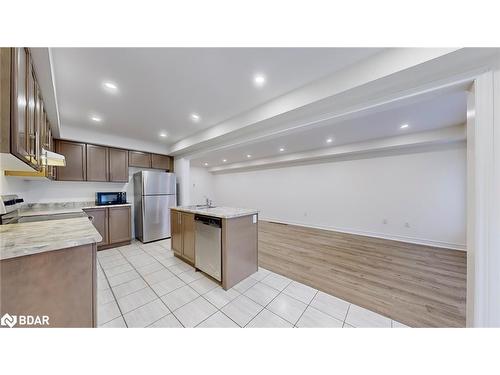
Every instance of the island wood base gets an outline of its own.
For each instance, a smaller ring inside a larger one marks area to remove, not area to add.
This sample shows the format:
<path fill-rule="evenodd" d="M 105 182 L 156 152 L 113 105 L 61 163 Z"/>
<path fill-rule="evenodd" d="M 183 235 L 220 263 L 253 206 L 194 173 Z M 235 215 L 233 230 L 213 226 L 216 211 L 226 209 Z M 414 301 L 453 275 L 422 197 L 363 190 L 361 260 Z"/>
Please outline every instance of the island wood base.
<path fill-rule="evenodd" d="M 236 217 L 222 218 L 221 239 L 221 268 L 222 282 L 212 279 L 221 284 L 226 291 L 258 270 L 258 213 L 252 213 Z M 193 266 L 199 271 L 196 267 L 195 254 L 196 240 L 195 219 L 195 213 L 191 212 L 186 212 L 181 208 L 171 208 L 171 219 L 172 249 L 176 257 Z M 211 216 L 209 212 L 201 211 L 199 215 Z"/>
<path fill-rule="evenodd" d="M 97 305 L 96 298 L 97 294 L 96 257 L 96 243 L 2 260 L 0 262 L 0 317 L 6 313 L 18 316 L 49 316 L 49 325 L 34 325 L 30 327 L 97 327 Z"/>
<path fill-rule="evenodd" d="M 252 218 L 258 214 L 252 215 L 222 220 L 222 286 L 226 291 L 258 270 L 258 221 Z"/>

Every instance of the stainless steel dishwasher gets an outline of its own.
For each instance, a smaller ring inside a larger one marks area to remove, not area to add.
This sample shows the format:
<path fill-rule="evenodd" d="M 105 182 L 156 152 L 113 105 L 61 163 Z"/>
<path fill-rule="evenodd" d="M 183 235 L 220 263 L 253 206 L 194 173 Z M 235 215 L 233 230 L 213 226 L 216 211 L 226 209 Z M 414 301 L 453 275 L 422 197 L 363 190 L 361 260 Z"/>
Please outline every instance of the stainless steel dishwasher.
<path fill-rule="evenodd" d="M 195 237 L 195 264 L 196 268 L 204 272 L 220 282 L 221 280 L 221 265 L 222 261 L 221 246 L 221 232 L 222 220 L 218 218 L 199 215 L 195 215 L 195 228 L 196 232 Z"/>

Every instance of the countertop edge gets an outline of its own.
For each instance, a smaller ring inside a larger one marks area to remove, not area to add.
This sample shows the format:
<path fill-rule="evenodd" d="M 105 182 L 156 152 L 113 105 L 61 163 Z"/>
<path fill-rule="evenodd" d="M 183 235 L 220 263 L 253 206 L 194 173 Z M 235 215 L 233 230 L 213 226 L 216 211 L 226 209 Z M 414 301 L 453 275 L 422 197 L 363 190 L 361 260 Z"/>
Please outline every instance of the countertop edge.
<path fill-rule="evenodd" d="M 243 209 L 246 211 L 233 214 L 221 214 L 209 212 L 205 210 L 201 209 L 199 210 L 180 207 L 171 207 L 170 209 L 175 211 L 189 213 L 196 214 L 224 219 L 229 219 L 248 216 L 259 214 L 259 210 L 253 209 Z"/>
<path fill-rule="evenodd" d="M 1 244 L 2 248 L 0 252 L 0 261 L 48 252 L 55 251 L 96 243 L 102 241 L 102 237 L 90 221 L 86 218 L 74 218 L 70 219 L 64 219 L 51 221 L 49 226 L 62 223 L 67 225 L 76 224 L 88 226 L 90 227 L 83 229 L 90 232 L 79 235 L 75 235 L 74 238 L 69 239 L 65 238 L 45 241 L 41 240 L 31 245 L 29 244 L 21 244 L 9 250 L 3 238 Z M 13 228 L 9 226 L 15 226 L 22 225 L 25 229 L 27 224 L 31 224 L 30 227 L 40 223 L 36 222 L 34 223 L 8 224 L 0 227 L 2 229 Z"/>

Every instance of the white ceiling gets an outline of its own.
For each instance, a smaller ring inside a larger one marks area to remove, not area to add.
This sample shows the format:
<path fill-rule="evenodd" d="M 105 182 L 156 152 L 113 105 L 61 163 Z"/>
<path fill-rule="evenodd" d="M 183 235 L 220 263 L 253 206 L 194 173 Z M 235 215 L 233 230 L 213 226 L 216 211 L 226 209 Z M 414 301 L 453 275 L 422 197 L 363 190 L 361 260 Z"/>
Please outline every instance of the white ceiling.
<path fill-rule="evenodd" d="M 325 121 L 318 125 L 301 127 L 297 130 L 275 135 L 270 137 L 232 146 L 225 146 L 212 151 L 197 154 L 191 161 L 191 165 L 204 167 L 204 163 L 208 163 L 208 168 L 226 165 L 258 159 L 324 148 L 375 139 L 420 132 L 462 124 L 466 122 L 466 91 L 453 91 L 434 98 L 405 104 L 389 109 L 382 109 L 367 115 L 359 115 L 344 121 L 333 120 Z M 329 144 L 325 142 L 329 137 L 333 138 L 333 142 Z M 401 124 L 409 124 L 408 128 L 400 129 Z M 279 151 L 281 147 L 285 148 L 284 152 Z M 253 155 L 249 160 L 247 154 Z M 224 158 L 227 162 L 223 163 Z"/>
<path fill-rule="evenodd" d="M 169 145 L 185 137 L 210 127 L 320 78 L 346 67 L 381 51 L 381 49 L 357 48 L 53 48 L 52 55 L 61 128 L 62 133 L 66 127 L 77 128 L 145 141 Z M 255 73 L 264 73 L 268 83 L 262 88 L 256 88 L 251 80 Z M 119 89 L 116 94 L 111 94 L 102 88 L 102 83 L 107 80 L 116 83 Z M 199 124 L 191 121 L 189 115 L 194 112 L 202 116 Z M 91 121 L 90 116 L 95 114 L 103 118 L 100 124 Z M 159 138 L 160 131 L 166 131 L 169 136 L 165 139 Z M 257 148 L 254 153 L 265 152 Z M 236 158 L 236 153 L 228 157 Z"/>

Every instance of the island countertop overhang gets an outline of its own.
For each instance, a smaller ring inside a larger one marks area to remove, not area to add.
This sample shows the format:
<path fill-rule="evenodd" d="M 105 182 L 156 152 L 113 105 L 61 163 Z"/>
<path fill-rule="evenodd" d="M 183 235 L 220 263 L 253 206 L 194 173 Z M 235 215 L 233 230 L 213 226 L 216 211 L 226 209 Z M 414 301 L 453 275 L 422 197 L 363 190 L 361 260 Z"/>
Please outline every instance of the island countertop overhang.
<path fill-rule="evenodd" d="M 229 219 L 247 216 L 259 214 L 259 210 L 246 208 L 225 207 L 197 208 L 190 206 L 177 206 L 169 208 L 172 210 L 189 213 L 196 214 L 224 219 Z"/>

